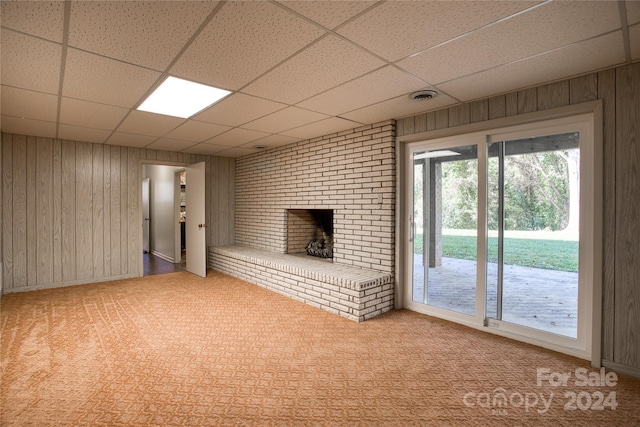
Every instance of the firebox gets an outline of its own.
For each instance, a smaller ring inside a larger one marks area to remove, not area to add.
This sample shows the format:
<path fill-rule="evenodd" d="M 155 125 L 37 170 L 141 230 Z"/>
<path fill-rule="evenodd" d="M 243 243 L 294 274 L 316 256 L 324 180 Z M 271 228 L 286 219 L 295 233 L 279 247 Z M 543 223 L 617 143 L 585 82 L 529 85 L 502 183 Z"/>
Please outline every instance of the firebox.
<path fill-rule="evenodd" d="M 322 258 L 333 258 L 333 209 L 287 209 L 287 253 L 294 254 L 305 254 Z"/>

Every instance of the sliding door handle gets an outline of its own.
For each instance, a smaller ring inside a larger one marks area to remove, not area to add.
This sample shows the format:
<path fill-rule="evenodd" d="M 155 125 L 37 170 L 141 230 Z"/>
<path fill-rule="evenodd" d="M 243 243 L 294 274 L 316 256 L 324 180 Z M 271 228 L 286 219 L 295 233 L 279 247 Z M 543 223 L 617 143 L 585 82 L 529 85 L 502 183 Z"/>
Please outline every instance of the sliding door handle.
<path fill-rule="evenodd" d="M 412 220 L 414 219 L 410 216 L 408 220 L 409 222 L 410 231 L 409 236 L 409 240 L 410 242 L 414 242 L 416 234 L 416 232 L 415 221 Z"/>

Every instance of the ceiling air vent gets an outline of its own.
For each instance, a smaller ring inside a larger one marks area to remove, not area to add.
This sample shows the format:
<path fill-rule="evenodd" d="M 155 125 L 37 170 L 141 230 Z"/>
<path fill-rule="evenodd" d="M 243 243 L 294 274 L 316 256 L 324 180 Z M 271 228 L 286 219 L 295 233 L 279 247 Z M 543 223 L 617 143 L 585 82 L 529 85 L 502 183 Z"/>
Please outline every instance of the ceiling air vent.
<path fill-rule="evenodd" d="M 415 101 L 424 101 L 429 100 L 436 97 L 439 93 L 433 90 L 421 90 L 412 93 L 409 95 L 410 99 L 411 99 Z"/>

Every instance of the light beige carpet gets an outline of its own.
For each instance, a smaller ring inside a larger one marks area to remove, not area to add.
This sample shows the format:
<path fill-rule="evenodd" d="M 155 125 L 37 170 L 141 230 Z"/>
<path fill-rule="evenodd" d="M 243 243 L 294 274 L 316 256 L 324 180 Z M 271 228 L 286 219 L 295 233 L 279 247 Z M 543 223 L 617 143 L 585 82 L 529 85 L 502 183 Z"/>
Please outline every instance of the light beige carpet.
<path fill-rule="evenodd" d="M 507 425 L 640 425 L 640 381 L 619 376 L 616 386 L 604 384 L 576 386 L 576 368 L 598 375 L 587 362 L 404 310 L 392 312 L 358 324 L 214 271 L 203 279 L 183 272 L 159 276 L 2 296 L 1 309 L 1 347 L 0 426 L 155 426 L 308 425 L 354 426 Z M 546 369 L 553 380 L 561 373 L 571 374 L 566 386 L 552 387 L 547 380 L 537 383 L 537 369 Z"/>

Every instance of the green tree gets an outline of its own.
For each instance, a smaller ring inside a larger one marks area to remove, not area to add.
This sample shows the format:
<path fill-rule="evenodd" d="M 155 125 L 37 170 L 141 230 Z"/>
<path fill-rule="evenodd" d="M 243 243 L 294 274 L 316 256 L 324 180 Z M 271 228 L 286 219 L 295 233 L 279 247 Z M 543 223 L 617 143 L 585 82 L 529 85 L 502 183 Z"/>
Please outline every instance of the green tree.
<path fill-rule="evenodd" d="M 442 163 L 442 218 L 444 228 L 461 229 L 475 229 L 477 222 L 477 161 L 476 159 L 445 162 Z"/>
<path fill-rule="evenodd" d="M 567 164 L 562 154 L 557 151 L 549 151 L 528 154 L 507 156 L 505 160 L 505 228 L 511 230 L 538 230 L 545 229 L 556 231 L 565 228 L 568 222 L 568 209 L 569 201 Z"/>
<path fill-rule="evenodd" d="M 571 223 L 571 213 L 577 213 L 577 190 L 579 179 L 575 172 L 579 163 L 576 150 L 543 151 L 525 154 L 509 155 L 505 157 L 504 186 L 504 194 L 505 228 L 509 230 L 562 230 Z M 442 190 L 443 228 L 470 229 L 476 228 L 477 214 L 477 160 L 472 160 L 442 162 Z M 490 230 L 496 230 L 498 225 L 498 157 L 490 157 L 488 163 L 488 225 Z"/>

